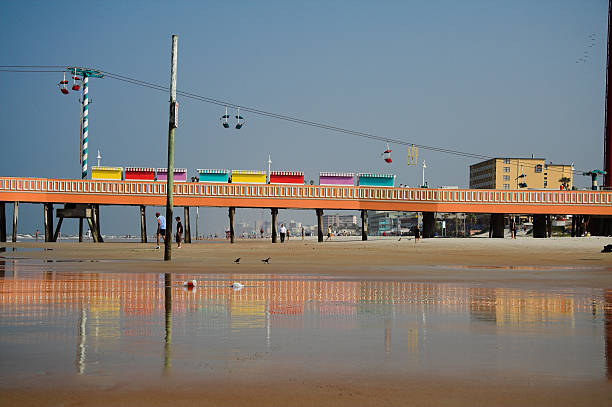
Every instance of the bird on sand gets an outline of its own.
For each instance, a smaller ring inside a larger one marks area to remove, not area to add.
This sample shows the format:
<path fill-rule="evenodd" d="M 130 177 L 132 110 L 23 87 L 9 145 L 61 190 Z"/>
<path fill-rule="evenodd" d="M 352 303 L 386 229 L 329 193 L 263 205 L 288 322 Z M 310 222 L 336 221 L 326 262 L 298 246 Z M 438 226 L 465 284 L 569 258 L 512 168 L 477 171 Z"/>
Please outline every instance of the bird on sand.
<path fill-rule="evenodd" d="M 241 258 L 240 257 L 236 259 L 235 258 L 234 263 L 238 264 L 240 262 Z"/>
<path fill-rule="evenodd" d="M 269 259 L 270 261 L 271 257 L 267 257 L 269 258 L 263 259 L 260 261 L 267 263 L 265 264 L 269 264 Z"/>

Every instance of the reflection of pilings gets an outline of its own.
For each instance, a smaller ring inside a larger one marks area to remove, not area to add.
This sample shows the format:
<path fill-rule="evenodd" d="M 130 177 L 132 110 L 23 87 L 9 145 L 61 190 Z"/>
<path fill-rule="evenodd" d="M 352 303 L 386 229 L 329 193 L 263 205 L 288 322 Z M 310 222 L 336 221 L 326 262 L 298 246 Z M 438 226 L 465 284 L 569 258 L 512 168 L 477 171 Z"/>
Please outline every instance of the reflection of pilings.
<path fill-rule="evenodd" d="M 385 352 L 386 354 L 390 354 L 391 350 L 391 320 L 389 319 L 385 319 Z"/>
<path fill-rule="evenodd" d="M 79 317 L 78 336 L 78 340 L 76 360 L 76 369 L 79 374 L 84 374 L 86 366 L 86 351 L 87 347 L 86 343 L 87 335 L 86 329 L 87 319 L 87 313 L 86 309 L 84 305 L 82 305 L 81 310 Z"/>
<path fill-rule="evenodd" d="M 612 290 L 607 290 L 604 295 L 605 300 L 604 313 L 604 327 L 605 343 L 606 371 L 608 380 L 612 382 Z"/>
<path fill-rule="evenodd" d="M 170 273 L 166 273 L 164 276 L 165 286 L 164 290 L 165 298 L 165 326 L 164 349 L 163 374 L 167 374 L 170 373 L 171 365 L 171 348 L 170 350 L 172 335 L 172 278 Z"/>

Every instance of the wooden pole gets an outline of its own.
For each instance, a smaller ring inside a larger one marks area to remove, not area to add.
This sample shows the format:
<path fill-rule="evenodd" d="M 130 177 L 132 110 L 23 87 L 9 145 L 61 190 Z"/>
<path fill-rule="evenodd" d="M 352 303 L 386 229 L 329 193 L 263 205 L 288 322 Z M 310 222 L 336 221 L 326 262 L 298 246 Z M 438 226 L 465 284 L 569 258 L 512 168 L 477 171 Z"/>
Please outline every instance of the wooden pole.
<path fill-rule="evenodd" d="M 146 222 L 146 206 L 141 204 L 140 208 L 140 212 L 141 230 L 141 243 L 147 243 Z"/>
<path fill-rule="evenodd" d="M 98 241 L 98 234 L 96 228 L 95 223 L 93 220 L 93 218 L 89 218 L 89 216 L 87 219 L 88 223 L 94 243 L 97 243 Z"/>
<path fill-rule="evenodd" d="M 322 219 L 323 213 L 323 209 L 316 209 L 317 221 L 317 237 L 318 242 L 323 242 L 323 229 L 322 231 L 323 226 Z"/>
<path fill-rule="evenodd" d="M 83 242 L 83 218 L 79 218 L 79 237 L 79 242 Z"/>
<path fill-rule="evenodd" d="M 13 221 L 12 241 L 15 242 L 17 241 L 17 232 L 18 214 L 18 210 L 19 204 L 18 202 L 14 202 Z"/>
<path fill-rule="evenodd" d="M 190 223 L 190 209 L 187 205 L 184 208 L 184 242 L 189 244 L 193 242 L 191 240 Z"/>
<path fill-rule="evenodd" d="M 177 67 L 177 51 L 178 35 L 172 35 L 171 66 L 170 96 L 169 117 L 168 148 L 167 184 L 166 219 L 166 231 L 164 257 L 165 261 L 171 261 L 171 250 L 173 217 L 173 190 L 174 156 L 174 143 L 175 129 L 177 126 L 177 114 L 176 91 L 177 75 L 176 71 Z"/>
<path fill-rule="evenodd" d="M 230 242 L 233 243 L 235 242 L 234 225 L 234 221 L 235 209 L 234 207 L 230 207 L 229 210 L 229 216 L 230 236 Z"/>
<path fill-rule="evenodd" d="M 272 243 L 277 243 L 277 220 L 278 210 L 277 208 L 273 208 L 271 209 L 272 221 Z"/>
<path fill-rule="evenodd" d="M 6 242 L 6 219 L 5 204 L 4 202 L 0 202 L 0 242 Z"/>

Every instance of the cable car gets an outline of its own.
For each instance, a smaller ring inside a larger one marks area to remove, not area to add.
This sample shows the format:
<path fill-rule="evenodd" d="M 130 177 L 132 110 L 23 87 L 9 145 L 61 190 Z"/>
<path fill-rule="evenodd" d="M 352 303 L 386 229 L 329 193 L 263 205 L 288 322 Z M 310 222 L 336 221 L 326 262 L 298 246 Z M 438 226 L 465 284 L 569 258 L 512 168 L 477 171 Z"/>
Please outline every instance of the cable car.
<path fill-rule="evenodd" d="M 62 80 L 58 83 L 58 87 L 59 87 L 62 94 L 68 94 L 69 92 L 69 91 L 66 86 L 68 83 L 67 79 L 66 81 L 66 76 L 64 72 L 63 80 Z"/>
<path fill-rule="evenodd" d="M 76 76 L 76 69 L 75 69 L 72 77 L 73 81 L 72 91 L 76 91 L 80 90 L 80 85 L 76 83 L 76 81 L 80 81 L 81 79 L 80 77 Z"/>
<path fill-rule="evenodd" d="M 220 119 L 224 128 L 228 128 L 230 127 L 228 121 L 230 116 L 229 116 L 228 112 L 228 108 L 226 106 L 225 111 L 225 113 Z"/>
<path fill-rule="evenodd" d="M 237 122 L 235 126 L 236 129 L 241 129 L 245 122 L 244 118 L 240 115 L 240 107 L 238 107 L 237 110 L 237 114 L 235 117 L 237 121 Z"/>
<path fill-rule="evenodd" d="M 381 154 L 383 158 L 383 160 L 387 163 L 392 163 L 391 152 L 393 151 L 389 148 L 389 144 L 387 142 L 387 147 L 385 151 Z"/>

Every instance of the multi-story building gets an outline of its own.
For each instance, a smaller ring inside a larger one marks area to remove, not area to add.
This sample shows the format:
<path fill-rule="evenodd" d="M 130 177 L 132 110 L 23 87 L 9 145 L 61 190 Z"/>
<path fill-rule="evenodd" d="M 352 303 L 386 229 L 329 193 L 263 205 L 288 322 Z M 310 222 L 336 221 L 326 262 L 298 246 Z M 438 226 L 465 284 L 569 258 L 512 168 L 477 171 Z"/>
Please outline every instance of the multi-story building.
<path fill-rule="evenodd" d="M 349 229 L 354 229 L 357 225 L 357 215 L 340 215 L 336 214 L 334 215 L 322 215 L 322 220 L 323 230 L 325 234 L 327 230 L 331 225 L 332 230 L 336 231 L 340 230 Z"/>
<path fill-rule="evenodd" d="M 368 234 L 379 236 L 384 234 L 391 235 L 405 234 L 409 232 L 412 227 L 416 225 L 417 221 L 417 217 L 415 212 L 397 211 L 368 211 Z"/>
<path fill-rule="evenodd" d="M 567 189 L 571 189 L 573 184 L 573 173 L 571 165 L 546 163 L 545 158 L 494 158 L 470 166 L 470 188 L 481 189 L 519 189 L 523 188 L 534 189 L 561 189 L 563 184 L 560 179 L 564 179 Z"/>

